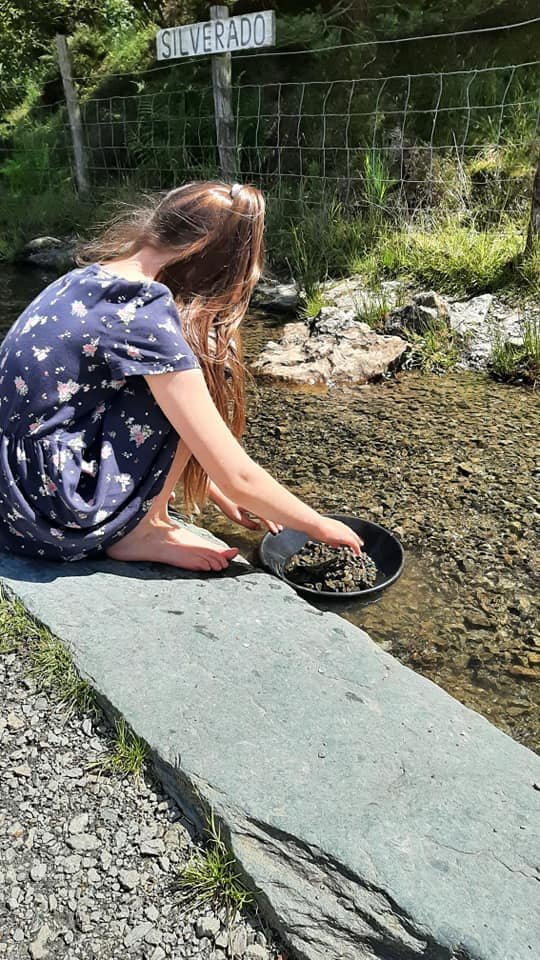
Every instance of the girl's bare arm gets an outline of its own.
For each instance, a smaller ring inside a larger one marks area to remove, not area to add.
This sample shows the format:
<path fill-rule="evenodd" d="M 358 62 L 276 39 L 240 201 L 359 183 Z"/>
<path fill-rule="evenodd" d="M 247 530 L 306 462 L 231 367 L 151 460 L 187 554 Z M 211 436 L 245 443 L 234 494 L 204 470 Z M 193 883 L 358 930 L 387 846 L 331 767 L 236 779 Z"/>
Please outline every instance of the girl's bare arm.
<path fill-rule="evenodd" d="M 345 525 L 320 515 L 285 488 L 260 466 L 253 461 L 234 437 L 217 411 L 200 370 L 178 372 L 150 375 L 145 378 L 160 408 L 211 479 L 225 495 L 256 515 L 306 533 L 311 537 L 336 546 L 345 544 L 359 554 L 362 543 L 359 537 Z"/>

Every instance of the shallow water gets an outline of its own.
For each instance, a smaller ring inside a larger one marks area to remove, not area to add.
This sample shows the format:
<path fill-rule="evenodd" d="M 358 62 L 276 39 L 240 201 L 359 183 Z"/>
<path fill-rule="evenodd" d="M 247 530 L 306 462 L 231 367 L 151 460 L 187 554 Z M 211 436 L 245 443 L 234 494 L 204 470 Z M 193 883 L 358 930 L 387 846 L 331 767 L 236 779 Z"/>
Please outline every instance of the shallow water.
<path fill-rule="evenodd" d="M 364 629 L 386 649 L 529 746 L 540 749 L 540 637 L 539 614 L 540 554 L 540 395 L 530 390 L 497 383 L 479 374 L 455 373 L 440 377 L 408 373 L 376 385 L 327 392 L 258 381 L 252 387 L 246 445 L 251 454 L 294 491 L 323 512 L 355 514 L 382 523 L 398 535 L 407 551 L 404 575 L 375 603 L 368 606 L 349 601 L 331 607 Z M 276 320 L 258 315 L 245 324 L 246 354 L 254 357 L 264 340 L 280 335 Z M 258 536 L 240 533 L 211 508 L 204 515 L 212 529 L 237 543 L 255 559 Z"/>
<path fill-rule="evenodd" d="M 375 604 L 365 606 L 349 601 L 331 607 L 364 629 L 387 650 L 530 747 L 540 749 L 540 628 L 538 623 L 540 570 L 540 394 L 522 388 L 499 384 L 477 374 L 454 373 L 439 377 L 408 373 L 380 384 L 328 392 L 318 388 L 300 388 L 258 381 L 251 384 L 246 448 L 277 477 L 320 511 L 351 513 L 383 523 L 400 537 L 407 553 L 404 575 Z M 0 273 L 0 330 L 6 327 L 50 278 L 44 272 L 3 267 Z M 256 560 L 256 546 L 261 537 L 235 527 L 210 507 L 203 516 L 204 523 Z M 259 313 L 245 320 L 246 357 L 254 357 L 268 338 L 278 338 L 282 322 Z"/>

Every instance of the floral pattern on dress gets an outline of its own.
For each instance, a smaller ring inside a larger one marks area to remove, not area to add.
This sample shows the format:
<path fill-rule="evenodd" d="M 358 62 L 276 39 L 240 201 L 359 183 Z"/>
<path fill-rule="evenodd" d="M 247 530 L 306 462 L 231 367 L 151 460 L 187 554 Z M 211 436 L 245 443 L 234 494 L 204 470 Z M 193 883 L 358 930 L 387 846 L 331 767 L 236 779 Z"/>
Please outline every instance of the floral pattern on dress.
<path fill-rule="evenodd" d="M 77 560 L 98 555 L 137 524 L 161 490 L 176 451 L 178 436 L 153 398 L 144 377 L 152 374 L 198 368 L 199 364 L 182 335 L 180 318 L 168 287 L 157 282 L 129 281 L 96 264 L 73 270 L 53 282 L 40 293 L 15 322 L 0 346 L 0 548 L 49 560 Z"/>

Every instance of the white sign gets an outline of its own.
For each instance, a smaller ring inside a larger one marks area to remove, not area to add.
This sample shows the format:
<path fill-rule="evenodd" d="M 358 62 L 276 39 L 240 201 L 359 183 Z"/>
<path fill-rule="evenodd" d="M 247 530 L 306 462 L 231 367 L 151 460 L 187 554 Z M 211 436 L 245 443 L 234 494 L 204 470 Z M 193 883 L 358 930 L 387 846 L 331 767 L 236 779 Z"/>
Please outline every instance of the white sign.
<path fill-rule="evenodd" d="M 162 60 L 222 53 L 243 49 L 270 46 L 275 44 L 275 11 L 266 11 L 159 30 L 157 37 L 157 59 Z"/>

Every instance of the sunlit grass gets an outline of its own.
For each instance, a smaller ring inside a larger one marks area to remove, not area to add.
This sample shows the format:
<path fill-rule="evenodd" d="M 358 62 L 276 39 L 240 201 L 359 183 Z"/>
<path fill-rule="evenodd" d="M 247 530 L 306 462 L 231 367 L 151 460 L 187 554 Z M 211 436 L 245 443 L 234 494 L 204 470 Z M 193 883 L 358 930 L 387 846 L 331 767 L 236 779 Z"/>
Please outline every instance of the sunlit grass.
<path fill-rule="evenodd" d="M 181 869 L 178 876 L 178 886 L 184 899 L 198 906 L 210 903 L 224 903 L 229 911 L 245 906 L 253 901 L 253 895 L 242 885 L 235 861 L 221 837 L 220 830 L 212 813 L 207 825 L 206 831 L 209 837 L 207 848 L 194 854 L 188 864 Z"/>
<path fill-rule="evenodd" d="M 115 737 L 112 750 L 89 763 L 88 767 L 94 772 L 119 776 L 131 776 L 137 779 L 143 774 L 147 758 L 147 749 L 145 744 L 134 732 L 130 730 L 124 719 L 119 719 L 115 725 Z"/>
<path fill-rule="evenodd" d="M 526 382 L 534 386 L 540 383 L 540 321 L 537 317 L 524 320 L 522 325 L 523 339 L 521 344 L 506 340 L 499 334 L 494 337 L 489 363 L 490 372 L 496 377 L 503 380 Z"/>
<path fill-rule="evenodd" d="M 3 588 L 0 587 L 0 654 L 6 655 L 15 651 L 20 643 L 28 636 L 29 627 L 31 623 L 22 605 L 18 600 L 8 598 Z"/>
<path fill-rule="evenodd" d="M 512 280 L 513 264 L 522 251 L 524 243 L 524 233 L 521 224 L 508 221 L 495 228 L 477 229 L 450 219 L 430 227 L 420 228 L 416 227 L 394 232 L 382 241 L 379 247 L 379 264 L 385 272 L 393 276 L 409 276 L 427 285 L 443 292 L 470 293 L 497 289 Z"/>
<path fill-rule="evenodd" d="M 5 654 L 21 649 L 28 660 L 27 675 L 33 679 L 37 688 L 50 694 L 68 714 L 76 710 L 82 713 L 95 713 L 97 709 L 94 694 L 88 683 L 79 676 L 69 652 L 64 645 L 45 628 L 34 621 L 17 599 L 9 598 L 3 589 L 0 593 L 0 653 Z"/>
<path fill-rule="evenodd" d="M 35 681 L 37 688 L 50 692 L 56 701 L 70 714 L 76 711 L 82 714 L 97 712 L 94 692 L 88 683 L 79 676 L 69 652 L 63 644 L 45 629 L 40 629 L 37 636 L 29 643 L 27 651 L 30 662 L 29 675 Z"/>

